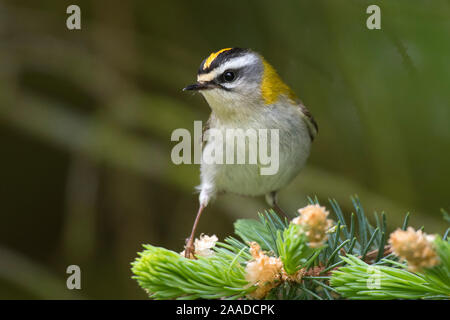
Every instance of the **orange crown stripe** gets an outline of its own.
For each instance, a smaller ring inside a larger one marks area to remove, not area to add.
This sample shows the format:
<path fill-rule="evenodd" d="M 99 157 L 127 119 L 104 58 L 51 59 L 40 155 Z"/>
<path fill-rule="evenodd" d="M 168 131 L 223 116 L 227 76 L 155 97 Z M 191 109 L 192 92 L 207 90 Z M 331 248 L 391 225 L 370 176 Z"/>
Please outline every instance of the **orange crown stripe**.
<path fill-rule="evenodd" d="M 210 67 L 210 66 L 215 59 L 216 59 L 218 55 L 225 51 L 231 50 L 233 48 L 224 48 L 226 49 L 222 49 L 214 53 L 211 53 L 209 57 L 206 60 L 203 67 L 203 70 L 205 70 Z"/>

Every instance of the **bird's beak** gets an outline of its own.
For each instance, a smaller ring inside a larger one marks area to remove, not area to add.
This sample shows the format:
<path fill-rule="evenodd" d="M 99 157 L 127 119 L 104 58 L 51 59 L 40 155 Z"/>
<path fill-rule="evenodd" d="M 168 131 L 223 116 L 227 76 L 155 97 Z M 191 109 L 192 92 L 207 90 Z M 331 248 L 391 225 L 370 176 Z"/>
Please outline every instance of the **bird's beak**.
<path fill-rule="evenodd" d="M 213 82 L 197 82 L 197 83 L 189 85 L 184 88 L 183 87 L 183 91 L 197 91 L 211 89 L 219 87 Z"/>

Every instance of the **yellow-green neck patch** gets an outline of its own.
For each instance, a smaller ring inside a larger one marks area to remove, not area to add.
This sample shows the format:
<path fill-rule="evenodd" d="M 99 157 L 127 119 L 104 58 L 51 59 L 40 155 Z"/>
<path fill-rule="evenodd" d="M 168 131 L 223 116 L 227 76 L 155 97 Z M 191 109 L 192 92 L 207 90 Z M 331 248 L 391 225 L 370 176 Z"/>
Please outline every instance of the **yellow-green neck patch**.
<path fill-rule="evenodd" d="M 280 95 L 284 95 L 288 98 L 293 102 L 297 99 L 295 94 L 281 79 L 274 68 L 266 61 L 263 58 L 263 63 L 264 69 L 261 87 L 262 96 L 266 105 L 272 104 L 278 101 Z"/>

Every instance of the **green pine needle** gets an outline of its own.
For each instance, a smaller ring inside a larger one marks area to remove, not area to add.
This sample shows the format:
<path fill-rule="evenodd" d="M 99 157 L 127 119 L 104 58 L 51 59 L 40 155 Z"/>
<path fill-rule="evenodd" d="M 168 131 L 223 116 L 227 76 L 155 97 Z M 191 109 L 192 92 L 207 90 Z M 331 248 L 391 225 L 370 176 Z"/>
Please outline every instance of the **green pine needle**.
<path fill-rule="evenodd" d="M 413 273 L 407 270 L 407 264 L 398 262 L 394 254 L 383 257 L 388 236 L 387 229 L 386 214 L 382 212 L 381 217 L 374 213 L 375 227 L 369 223 L 359 199 L 355 195 L 352 199 L 355 213 L 348 214 L 350 224 L 346 220 L 346 216 L 335 199 L 329 199 L 332 214 L 336 224 L 329 231 L 327 243 L 319 248 L 309 247 L 307 235 L 301 226 L 284 221 L 272 210 L 259 215 L 259 219 L 240 219 L 235 222 L 235 233 L 241 240 L 229 236 L 222 242 L 217 242 L 214 248 L 214 255 L 193 260 L 187 259 L 175 252 L 163 248 L 145 245 L 144 250 L 132 264 L 133 277 L 148 294 L 151 299 L 234 299 L 247 298 L 258 287 L 247 282 L 246 277 L 246 266 L 253 258 L 249 250 L 250 241 L 258 243 L 266 255 L 276 257 L 281 260 L 285 274 L 294 275 L 301 269 L 306 273 L 300 281 L 295 277 L 289 280 L 276 282 L 276 286 L 266 295 L 265 299 L 326 299 L 330 300 L 338 298 L 357 299 L 450 299 L 450 246 L 447 238 L 448 230 L 443 238 L 436 236 L 434 243 L 441 264 L 418 273 Z M 369 264 L 363 260 L 369 252 L 376 251 L 376 258 Z M 403 231 L 408 227 L 409 214 L 407 214 L 402 225 Z M 319 204 L 317 197 L 308 199 L 311 204 Z"/>
<path fill-rule="evenodd" d="M 392 260 L 382 259 L 389 263 L 393 266 L 369 265 L 357 257 L 352 255 L 345 257 L 341 257 L 346 263 L 346 265 L 332 272 L 330 283 L 333 288 L 345 298 L 354 299 L 450 299 L 450 243 L 437 237 L 435 241 L 436 250 L 440 259 L 440 264 L 434 267 L 426 269 L 419 273 L 413 273 L 407 270 L 407 265 L 399 263 Z"/>

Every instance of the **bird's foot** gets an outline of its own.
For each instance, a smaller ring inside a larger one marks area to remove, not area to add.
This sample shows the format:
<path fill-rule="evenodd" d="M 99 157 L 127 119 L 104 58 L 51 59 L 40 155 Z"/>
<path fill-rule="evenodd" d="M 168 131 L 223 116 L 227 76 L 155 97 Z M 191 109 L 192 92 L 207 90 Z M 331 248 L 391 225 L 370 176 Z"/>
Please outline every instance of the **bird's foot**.
<path fill-rule="evenodd" d="M 192 237 L 191 239 L 190 237 L 186 242 L 185 249 L 184 254 L 185 252 L 185 258 L 191 259 L 195 259 L 195 254 L 194 256 L 195 250 L 195 248 Z"/>

